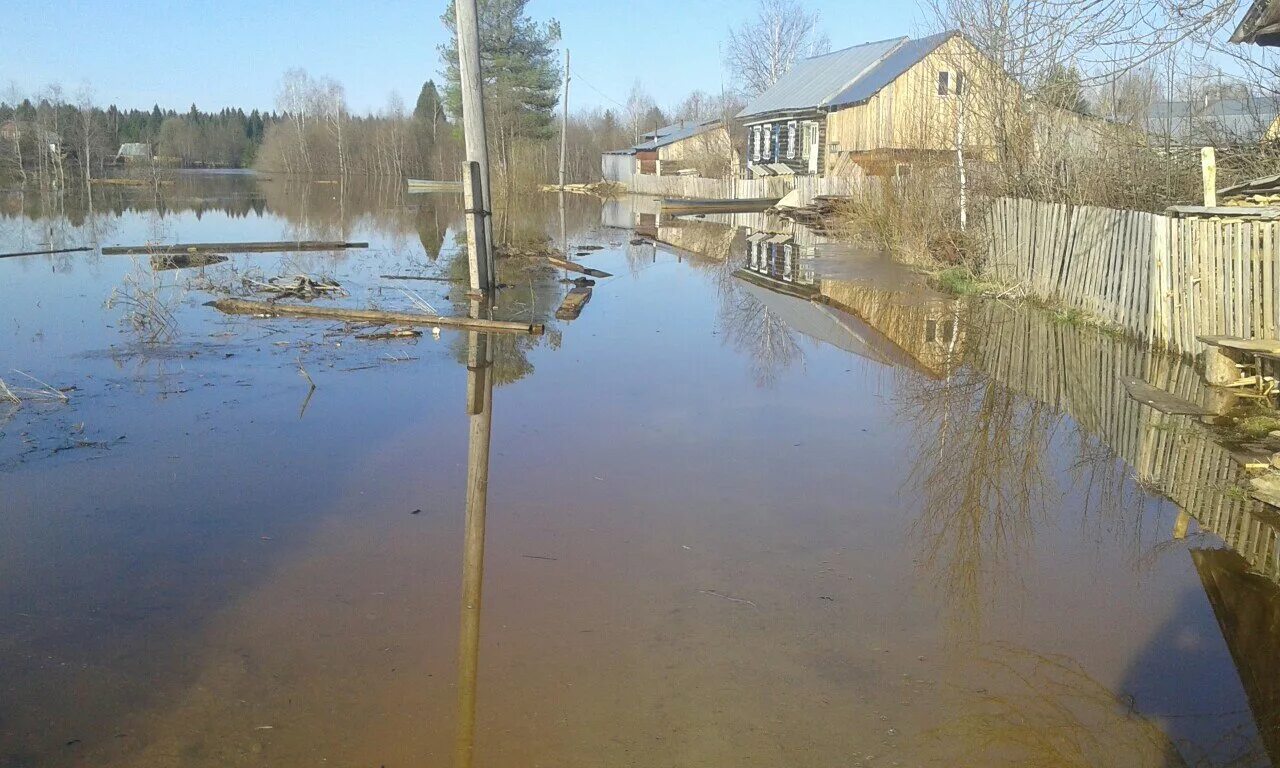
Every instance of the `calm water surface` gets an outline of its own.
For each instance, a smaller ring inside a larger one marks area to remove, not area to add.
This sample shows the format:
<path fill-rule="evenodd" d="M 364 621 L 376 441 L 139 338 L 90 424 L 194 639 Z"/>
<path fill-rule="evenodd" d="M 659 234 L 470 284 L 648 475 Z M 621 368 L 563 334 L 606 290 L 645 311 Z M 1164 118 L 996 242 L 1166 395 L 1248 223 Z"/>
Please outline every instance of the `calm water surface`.
<path fill-rule="evenodd" d="M 504 261 L 496 316 L 547 323 L 543 337 L 487 337 L 448 330 L 411 340 L 371 341 L 338 322 L 226 317 L 202 303 L 251 281 L 302 273 L 335 277 L 350 293 L 343 304 L 466 313 L 457 283 L 383 280 L 385 274 L 463 277 L 460 200 L 226 175 L 187 176 L 155 196 L 136 190 L 98 193 L 92 214 L 79 202 L 0 196 L 0 251 L 91 243 L 321 239 L 369 241 L 368 251 L 241 255 L 207 268 L 154 271 L 149 259 L 82 254 L 0 260 L 0 379 L 34 388 L 16 370 L 70 391 L 70 403 L 0 408 L 0 766 L 565 766 L 1270 765 L 1277 750 L 1279 620 L 1271 515 L 1232 491 L 1234 467 L 1184 419 L 1160 416 L 1127 399 L 1115 377 L 1136 374 L 1174 389 L 1198 387 L 1196 372 L 1118 341 L 1009 307 L 951 302 L 877 256 L 830 244 L 762 215 L 668 222 L 645 200 L 523 198 L 505 205 L 495 224 L 504 239 L 602 247 L 574 258 L 607 272 L 579 320 L 556 321 L 562 274 L 519 260 Z"/>

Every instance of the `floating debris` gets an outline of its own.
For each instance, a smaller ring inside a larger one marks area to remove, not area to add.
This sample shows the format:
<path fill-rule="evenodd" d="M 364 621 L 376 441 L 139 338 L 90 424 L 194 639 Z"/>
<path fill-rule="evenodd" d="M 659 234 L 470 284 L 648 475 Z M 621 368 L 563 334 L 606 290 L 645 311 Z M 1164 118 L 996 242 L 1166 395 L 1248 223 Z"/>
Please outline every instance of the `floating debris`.
<path fill-rule="evenodd" d="M 298 274 L 290 281 L 280 277 L 272 278 L 265 282 L 247 278 L 243 279 L 245 286 L 260 293 L 272 293 L 278 298 L 290 297 L 308 301 L 328 296 L 340 297 L 349 295 L 334 279 L 322 277 L 316 279 L 304 274 Z"/>

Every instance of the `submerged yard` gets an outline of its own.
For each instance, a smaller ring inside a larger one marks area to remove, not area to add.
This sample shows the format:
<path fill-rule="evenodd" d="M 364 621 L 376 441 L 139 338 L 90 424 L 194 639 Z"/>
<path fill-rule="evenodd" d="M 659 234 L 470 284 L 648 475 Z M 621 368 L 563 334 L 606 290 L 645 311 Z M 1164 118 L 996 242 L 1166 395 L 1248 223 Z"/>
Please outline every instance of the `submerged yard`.
<path fill-rule="evenodd" d="M 314 302 L 467 314 L 460 198 L 275 182 L 233 175 L 189 175 L 158 201 L 140 189 L 104 193 L 96 211 L 0 197 L 0 247 L 299 239 L 368 241 L 369 249 L 299 254 L 234 254 L 208 266 L 156 271 L 149 258 L 82 253 L 0 260 L 0 380 L 36 389 L 18 370 L 65 394 L 0 406 L 0 767 L 295 765 L 657 766 L 1268 765 L 1280 758 L 1277 589 L 1239 535 L 1275 538 L 1267 511 L 1241 497 L 1233 471 L 1186 417 L 1162 417 L 1126 398 L 1117 375 L 1199 382 L 1187 365 L 1024 308 L 949 299 L 876 254 L 836 245 L 758 214 L 688 220 L 656 218 L 644 200 L 543 196 L 507 202 L 494 220 L 503 242 L 550 244 L 603 272 L 578 320 L 556 320 L 566 274 L 526 255 L 502 260 L 497 317 L 547 325 L 544 335 L 484 336 L 442 327 L 412 338 L 360 339 L 379 330 L 322 320 L 225 316 L 203 303 L 276 277 L 328 277 L 348 294 Z M 469 471 L 487 450 L 488 477 L 469 494 L 488 493 L 482 561 L 463 557 Z M 483 610 L 467 612 L 462 587 L 483 575 Z"/>

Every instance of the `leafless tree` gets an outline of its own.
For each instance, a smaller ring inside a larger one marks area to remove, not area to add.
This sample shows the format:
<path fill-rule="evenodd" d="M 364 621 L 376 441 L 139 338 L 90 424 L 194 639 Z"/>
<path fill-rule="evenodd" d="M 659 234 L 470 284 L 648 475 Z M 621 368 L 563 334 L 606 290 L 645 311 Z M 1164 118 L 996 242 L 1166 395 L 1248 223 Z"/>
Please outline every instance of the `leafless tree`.
<path fill-rule="evenodd" d="M 315 84 L 304 69 L 296 68 L 287 71 L 283 77 L 276 101 L 278 108 L 285 113 L 294 129 L 297 141 L 295 149 L 298 153 L 299 167 L 290 167 L 286 157 L 286 170 L 311 172 L 312 166 L 307 137 L 309 113 L 314 103 Z"/>
<path fill-rule="evenodd" d="M 11 141 L 14 164 L 20 179 L 24 185 L 29 181 L 25 167 L 22 145 L 24 133 L 24 127 L 15 114 L 12 130 Z M 16 107 L 23 102 L 22 93 L 16 82 L 11 82 L 5 93 L 5 100 Z"/>
<path fill-rule="evenodd" d="M 92 88 L 86 84 L 78 90 L 76 104 L 78 120 L 79 148 L 81 154 L 79 161 L 81 167 L 88 202 L 92 209 L 92 170 L 93 149 L 98 140 L 99 128 L 95 119 L 95 109 Z"/>
<path fill-rule="evenodd" d="M 800 0 L 758 0 L 756 18 L 730 29 L 724 52 L 725 63 L 732 71 L 744 92 L 754 95 L 772 86 L 802 58 L 826 52 L 830 46 L 829 40 L 820 28 L 820 16 L 818 12 L 808 10 Z"/>
<path fill-rule="evenodd" d="M 331 134 L 335 142 L 339 174 L 341 179 L 345 179 L 348 174 L 347 161 L 347 153 L 344 141 L 343 128 L 346 118 L 345 90 L 341 84 L 331 79 L 326 78 L 322 83 L 323 99 L 323 112 Z"/>
<path fill-rule="evenodd" d="M 626 115 L 628 131 L 633 134 L 635 143 L 639 143 L 640 136 L 645 126 L 645 118 L 656 106 L 656 102 L 640 81 L 636 80 L 631 87 L 626 104 Z"/>

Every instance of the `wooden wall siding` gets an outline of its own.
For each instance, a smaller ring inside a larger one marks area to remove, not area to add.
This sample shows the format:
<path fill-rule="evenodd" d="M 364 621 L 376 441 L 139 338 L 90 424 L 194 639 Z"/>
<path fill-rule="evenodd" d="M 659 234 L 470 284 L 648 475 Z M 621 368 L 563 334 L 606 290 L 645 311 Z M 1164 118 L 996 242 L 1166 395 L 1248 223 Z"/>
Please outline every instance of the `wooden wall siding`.
<path fill-rule="evenodd" d="M 1275 275 L 1280 252 L 1280 223 L 1269 221 L 1228 221 L 1199 218 L 1174 218 L 1156 214 L 1002 198 L 993 201 L 988 214 L 990 245 L 987 268 L 996 281 L 1024 287 L 1032 295 L 1089 313 L 1144 340 L 1182 354 L 1198 355 L 1205 347 L 1195 338 L 1202 334 L 1276 337 L 1280 326 L 1280 288 Z"/>
<path fill-rule="evenodd" d="M 1069 415 L 1084 431 L 1100 440 L 1131 468 L 1142 485 L 1153 488 L 1194 517 L 1203 529 L 1217 536 L 1246 560 L 1252 570 L 1280 584 L 1280 518 L 1273 507 L 1226 492 L 1243 480 L 1239 464 L 1190 417 L 1164 415 L 1130 398 L 1119 377 L 1131 375 L 1194 402 L 1205 402 L 1210 395 L 1201 375 L 1187 360 L 1142 347 L 1128 339 L 1110 337 L 1091 328 L 1054 321 L 1041 312 L 1013 309 L 988 301 L 970 322 L 984 331 L 967 335 L 966 360 L 1002 385 Z"/>
<path fill-rule="evenodd" d="M 940 71 L 950 72 L 949 87 L 954 90 L 957 71 L 963 71 L 966 104 L 965 145 L 971 147 L 991 146 L 996 132 L 987 110 L 980 107 L 986 95 L 1016 89 L 1003 74 L 996 72 L 970 44 L 955 36 L 864 103 L 832 112 L 827 117 L 827 141 L 832 152 L 828 155 L 826 168 L 834 167 L 839 155 L 885 149 L 942 151 L 955 149 L 956 129 L 959 104 L 957 95 L 942 97 L 937 94 L 937 78 Z M 994 78 L 1006 78 L 998 84 Z"/>

